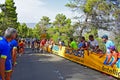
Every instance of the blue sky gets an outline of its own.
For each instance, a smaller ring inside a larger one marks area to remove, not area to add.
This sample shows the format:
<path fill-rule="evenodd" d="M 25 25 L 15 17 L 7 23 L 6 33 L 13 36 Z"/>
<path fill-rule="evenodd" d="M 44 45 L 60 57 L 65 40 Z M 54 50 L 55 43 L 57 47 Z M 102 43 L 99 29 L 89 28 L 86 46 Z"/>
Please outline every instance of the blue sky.
<path fill-rule="evenodd" d="M 72 18 L 72 14 L 71 10 L 65 7 L 65 4 L 69 1 L 67 0 L 14 0 L 15 2 L 16 7 L 17 5 L 18 20 L 18 21 L 23 22 L 30 23 L 34 23 L 35 21 L 35 23 L 39 21 L 42 16 L 46 16 L 50 17 L 51 21 L 54 21 L 54 19 L 56 15 L 56 14 L 61 13 L 65 14 L 68 18 Z M 5 0 L 0 0 L 1 3 L 4 3 Z"/>

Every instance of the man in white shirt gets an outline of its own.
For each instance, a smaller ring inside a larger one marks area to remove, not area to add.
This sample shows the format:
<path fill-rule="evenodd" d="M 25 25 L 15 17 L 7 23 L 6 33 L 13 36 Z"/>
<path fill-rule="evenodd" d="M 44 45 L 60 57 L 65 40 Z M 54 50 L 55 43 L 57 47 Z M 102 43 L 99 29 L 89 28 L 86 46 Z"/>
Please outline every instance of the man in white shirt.
<path fill-rule="evenodd" d="M 99 45 L 97 40 L 95 40 L 93 35 L 89 35 L 89 46 L 92 51 L 97 51 L 99 49 Z"/>

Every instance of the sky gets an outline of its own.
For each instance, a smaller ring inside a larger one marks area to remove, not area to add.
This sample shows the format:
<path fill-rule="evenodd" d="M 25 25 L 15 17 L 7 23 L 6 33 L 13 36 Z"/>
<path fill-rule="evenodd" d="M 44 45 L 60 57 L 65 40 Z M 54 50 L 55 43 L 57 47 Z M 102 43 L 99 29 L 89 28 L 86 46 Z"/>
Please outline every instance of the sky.
<path fill-rule="evenodd" d="M 69 8 L 65 7 L 65 4 L 69 1 L 67 0 L 14 0 L 15 2 L 15 6 L 17 6 L 17 10 L 16 10 L 18 14 L 18 21 L 22 23 L 24 22 L 27 23 L 36 23 L 40 21 L 40 18 L 42 18 L 42 16 L 46 16 L 50 17 L 51 21 L 54 21 L 56 14 L 61 13 L 65 14 L 68 18 L 72 18 L 74 16 L 72 16 L 73 14 Z M 0 0 L 0 3 L 4 3 L 5 0 Z"/>

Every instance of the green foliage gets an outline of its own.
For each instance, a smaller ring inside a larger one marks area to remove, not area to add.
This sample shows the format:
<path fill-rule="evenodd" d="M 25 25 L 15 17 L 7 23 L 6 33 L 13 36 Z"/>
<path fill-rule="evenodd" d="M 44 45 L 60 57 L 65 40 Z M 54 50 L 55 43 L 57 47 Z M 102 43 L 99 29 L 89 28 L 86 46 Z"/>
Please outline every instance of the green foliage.
<path fill-rule="evenodd" d="M 49 26 L 50 22 L 50 21 L 49 17 L 45 16 L 44 15 L 39 23 L 40 25 L 47 28 Z"/>
<path fill-rule="evenodd" d="M 43 32 L 47 30 L 47 27 L 48 29 L 50 25 L 50 21 L 49 17 L 45 16 L 44 15 L 36 25 L 34 29 L 33 30 L 35 37 L 40 38 L 40 36 Z"/>
<path fill-rule="evenodd" d="M 16 7 L 14 6 L 15 4 L 13 0 L 6 0 L 5 2 L 6 10 L 4 12 L 6 20 L 6 26 L 9 27 L 17 28 L 18 27 L 17 18 Z"/>
<path fill-rule="evenodd" d="M 59 27 L 70 26 L 71 22 L 71 19 L 68 18 L 68 20 L 64 14 L 57 14 L 55 18 L 55 22 L 54 20 L 53 25 Z"/>
<path fill-rule="evenodd" d="M 51 25 L 51 27 L 50 27 L 46 29 L 48 31 L 45 33 L 49 34 L 49 37 L 53 39 L 54 39 L 55 42 L 59 41 L 58 40 L 59 37 L 60 39 L 65 41 L 66 43 L 68 39 L 68 38 L 72 36 L 74 32 L 73 29 L 73 27 L 71 25 L 71 19 L 67 18 L 66 17 L 65 15 L 61 14 L 57 14 L 55 20 Z M 52 24 L 53 24 L 54 25 L 52 25 Z"/>
<path fill-rule="evenodd" d="M 97 40 L 99 44 L 99 48 L 102 50 L 103 50 L 104 53 L 106 53 L 106 48 L 104 43 L 103 43 L 101 38 L 96 38 L 96 40 Z"/>
<path fill-rule="evenodd" d="M 39 36 L 40 36 L 37 28 L 32 29 L 32 28 L 27 27 L 27 25 L 25 23 L 21 24 L 19 23 L 17 30 L 18 32 L 18 36 L 22 38 L 38 38 L 39 40 Z"/>
<path fill-rule="evenodd" d="M 64 40 L 66 43 L 70 37 L 73 35 L 74 32 L 73 32 L 73 29 L 71 25 L 69 28 L 65 26 L 65 27 L 60 27 L 59 29 L 58 27 L 53 28 L 52 27 L 47 30 L 47 32 L 48 34 L 52 34 L 52 35 L 50 35 L 52 39 L 53 38 L 57 42 L 59 37 L 61 40 Z M 54 34 L 54 35 L 53 35 Z"/>
<path fill-rule="evenodd" d="M 109 14 L 109 12 L 111 9 L 111 7 L 104 1 L 102 1 L 102 2 L 98 4 L 98 10 L 102 11 L 106 14 Z"/>
<path fill-rule="evenodd" d="M 99 31 L 97 29 L 93 27 L 91 30 L 83 35 L 84 36 L 86 37 L 86 40 L 90 40 L 88 39 L 90 34 L 91 35 L 92 35 L 96 38 L 98 38 L 97 32 Z"/>
<path fill-rule="evenodd" d="M 14 6 L 15 4 L 13 0 L 6 0 L 5 3 L 6 4 L 0 4 L 0 7 L 2 11 L 0 14 L 0 29 L 2 32 L 6 30 L 4 29 L 7 29 L 9 27 L 18 28 L 17 15 L 16 11 L 16 7 Z"/>
<path fill-rule="evenodd" d="M 80 9 L 80 12 L 82 8 L 82 11 L 85 4 L 86 0 L 69 0 L 69 1 L 65 6 L 70 8 L 70 10 L 71 8 L 73 12 L 74 11 L 78 12 Z"/>
<path fill-rule="evenodd" d="M 41 30 L 39 24 L 36 24 L 35 28 L 33 29 L 33 33 L 34 37 L 35 37 L 39 38 L 41 33 Z"/>
<path fill-rule="evenodd" d="M 120 18 L 120 9 L 116 9 L 113 15 L 116 17 L 114 18 L 118 18 L 116 19 Z"/>
<path fill-rule="evenodd" d="M 91 14 L 94 6 L 99 0 L 87 0 L 85 5 L 84 6 L 84 12 L 90 14 Z"/>
<path fill-rule="evenodd" d="M 17 29 L 19 37 L 23 37 L 23 38 L 27 37 L 28 29 L 27 25 L 24 23 L 23 24 L 19 24 L 18 28 Z"/>

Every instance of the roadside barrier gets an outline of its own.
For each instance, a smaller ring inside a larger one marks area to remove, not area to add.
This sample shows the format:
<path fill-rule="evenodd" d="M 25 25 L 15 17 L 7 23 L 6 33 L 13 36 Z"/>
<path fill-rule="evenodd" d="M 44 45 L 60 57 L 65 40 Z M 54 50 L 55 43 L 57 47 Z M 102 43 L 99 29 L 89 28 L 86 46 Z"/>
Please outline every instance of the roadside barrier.
<path fill-rule="evenodd" d="M 104 64 L 106 57 L 105 53 L 102 57 L 96 53 L 85 50 L 83 51 L 79 51 L 73 50 L 69 48 L 56 45 L 52 46 L 53 45 L 49 45 L 46 50 L 49 52 L 57 55 L 72 61 L 83 65 L 91 68 L 96 70 L 107 74 L 113 76 L 117 78 L 120 78 L 120 60 L 119 58 L 117 62 L 112 68 L 110 65 Z M 112 58 L 111 61 L 112 63 Z"/>

